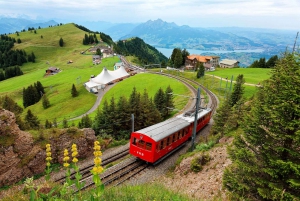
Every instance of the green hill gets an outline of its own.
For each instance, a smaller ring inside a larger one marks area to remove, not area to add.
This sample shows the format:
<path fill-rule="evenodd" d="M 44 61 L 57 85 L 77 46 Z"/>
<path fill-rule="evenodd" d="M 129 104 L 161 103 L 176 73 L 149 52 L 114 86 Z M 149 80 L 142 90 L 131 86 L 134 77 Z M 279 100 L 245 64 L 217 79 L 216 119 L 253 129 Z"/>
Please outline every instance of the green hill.
<path fill-rule="evenodd" d="M 45 88 L 46 93 L 51 105 L 48 109 L 44 109 L 41 101 L 25 109 L 22 116 L 24 117 L 29 108 L 40 120 L 43 125 L 46 119 L 51 121 L 55 118 L 60 121 L 81 115 L 90 109 L 93 105 L 97 97 L 93 94 L 88 92 L 82 84 L 89 80 L 91 75 L 96 75 L 100 73 L 105 65 L 111 71 L 115 63 L 119 61 L 118 56 L 103 59 L 101 64 L 97 65 L 93 65 L 92 60 L 92 55 L 80 54 L 91 46 L 82 45 L 82 40 L 86 32 L 78 28 L 73 24 L 67 24 L 65 25 L 57 26 L 36 30 L 36 35 L 33 31 L 21 32 L 18 37 L 16 34 L 9 35 L 17 39 L 20 38 L 22 42 L 21 44 L 15 44 L 14 49 L 24 49 L 28 53 L 34 52 L 36 59 L 36 63 L 25 63 L 21 68 L 24 73 L 24 75 L 5 80 L 0 82 L 0 97 L 6 95 L 10 96 L 21 106 L 23 106 L 22 95 L 22 90 L 39 80 Z M 45 76 L 45 72 L 51 65 L 58 68 L 62 71 L 55 75 Z M 74 99 L 71 95 L 71 88 L 74 83 L 80 95 Z M 59 47 L 59 41 L 61 37 L 64 42 L 64 47 Z M 145 76 L 140 80 L 136 80 L 137 83 L 145 80 Z M 96 34 L 99 41 L 100 41 L 100 34 Z M 67 64 L 71 59 L 74 63 Z M 149 88 L 149 93 L 153 93 Z M 100 45 L 106 45 L 105 43 Z"/>

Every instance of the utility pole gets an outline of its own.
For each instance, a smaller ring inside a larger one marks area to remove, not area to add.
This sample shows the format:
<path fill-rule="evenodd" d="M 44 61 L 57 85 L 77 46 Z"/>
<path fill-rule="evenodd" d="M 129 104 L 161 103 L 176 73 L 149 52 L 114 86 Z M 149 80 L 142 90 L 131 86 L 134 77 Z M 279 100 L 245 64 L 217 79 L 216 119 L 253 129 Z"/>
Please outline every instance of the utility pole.
<path fill-rule="evenodd" d="M 131 114 L 132 126 L 132 132 L 134 132 L 134 114 Z"/>
<path fill-rule="evenodd" d="M 193 152 L 194 148 L 194 144 L 195 142 L 196 132 L 197 120 L 199 107 L 200 93 L 200 89 L 199 87 L 197 91 L 196 104 L 196 108 L 195 115 L 194 124 L 192 138 L 192 145 L 191 149 Z"/>

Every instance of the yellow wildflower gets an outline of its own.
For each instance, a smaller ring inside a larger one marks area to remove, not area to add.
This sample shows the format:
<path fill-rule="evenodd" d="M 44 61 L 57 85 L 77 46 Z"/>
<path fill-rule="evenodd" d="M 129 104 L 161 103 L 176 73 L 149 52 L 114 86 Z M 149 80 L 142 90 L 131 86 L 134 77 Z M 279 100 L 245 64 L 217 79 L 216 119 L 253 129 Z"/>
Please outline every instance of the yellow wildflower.
<path fill-rule="evenodd" d="M 66 148 L 64 151 L 64 156 L 68 156 L 68 150 Z"/>
<path fill-rule="evenodd" d="M 100 166 L 98 166 L 97 168 L 97 172 L 96 170 L 97 174 L 99 174 L 103 172 L 103 168 Z"/>
<path fill-rule="evenodd" d="M 51 156 L 51 152 L 46 152 L 46 156 L 50 157 Z"/>
<path fill-rule="evenodd" d="M 74 157 L 72 161 L 73 163 L 77 163 L 78 161 L 78 159 Z"/>
<path fill-rule="evenodd" d="M 63 166 L 67 168 L 67 166 L 68 168 L 70 164 L 68 163 L 64 163 Z"/>
<path fill-rule="evenodd" d="M 79 152 L 75 151 L 73 152 L 72 153 L 72 157 L 75 157 L 79 154 L 77 153 Z"/>
<path fill-rule="evenodd" d="M 50 162 L 47 162 L 46 165 L 47 166 L 49 167 L 51 165 Z"/>

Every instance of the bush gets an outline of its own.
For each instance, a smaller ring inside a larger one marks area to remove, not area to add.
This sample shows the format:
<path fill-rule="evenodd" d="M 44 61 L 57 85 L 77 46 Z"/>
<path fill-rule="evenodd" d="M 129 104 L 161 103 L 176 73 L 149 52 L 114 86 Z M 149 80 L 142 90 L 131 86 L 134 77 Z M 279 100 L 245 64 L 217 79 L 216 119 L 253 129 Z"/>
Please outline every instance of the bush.
<path fill-rule="evenodd" d="M 190 167 L 192 171 L 196 172 L 200 172 L 203 168 L 203 164 L 204 165 L 208 162 L 210 161 L 210 156 L 207 154 L 201 154 L 200 156 L 196 157 L 192 160 L 191 165 Z"/>

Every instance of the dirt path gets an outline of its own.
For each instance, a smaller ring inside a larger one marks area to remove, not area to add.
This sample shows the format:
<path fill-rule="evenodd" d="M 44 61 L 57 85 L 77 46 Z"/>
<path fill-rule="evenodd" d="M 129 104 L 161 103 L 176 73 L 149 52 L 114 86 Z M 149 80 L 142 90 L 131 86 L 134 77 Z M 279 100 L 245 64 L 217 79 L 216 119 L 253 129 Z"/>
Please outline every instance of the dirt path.
<path fill-rule="evenodd" d="M 206 75 L 219 79 L 227 80 L 228 79 L 224 78 L 218 76 L 207 74 Z M 260 83 L 256 84 L 246 83 L 243 84 L 251 86 L 261 87 Z M 236 81 L 233 81 L 234 84 Z"/>

